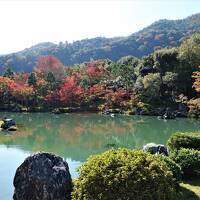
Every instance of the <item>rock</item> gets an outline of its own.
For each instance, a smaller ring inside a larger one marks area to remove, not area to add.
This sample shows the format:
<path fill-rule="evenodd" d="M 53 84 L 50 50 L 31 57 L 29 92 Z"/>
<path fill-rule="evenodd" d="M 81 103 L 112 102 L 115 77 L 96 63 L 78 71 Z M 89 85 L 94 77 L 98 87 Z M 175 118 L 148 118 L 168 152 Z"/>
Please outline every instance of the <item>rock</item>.
<path fill-rule="evenodd" d="M 175 119 L 176 117 L 176 115 L 172 112 L 167 112 L 161 117 L 164 119 Z"/>
<path fill-rule="evenodd" d="M 6 129 L 4 130 L 8 130 L 10 127 L 15 126 L 16 126 L 16 124 L 14 120 L 12 119 L 4 118 L 3 121 L 4 122 L 1 126 L 1 128 Z"/>
<path fill-rule="evenodd" d="M 179 103 L 178 107 L 178 111 L 181 112 L 187 113 L 187 109 L 188 110 L 186 105 L 182 103 Z"/>
<path fill-rule="evenodd" d="M 14 185 L 15 189 L 13 197 L 14 200 L 71 200 L 72 182 L 71 177 L 68 166 L 67 162 L 60 157 L 53 154 L 47 153 L 37 153 L 26 158 L 24 162 L 19 166 L 16 172 L 14 179 Z"/>
<path fill-rule="evenodd" d="M 22 107 L 20 111 L 21 112 L 28 112 L 28 108 L 24 107 Z"/>
<path fill-rule="evenodd" d="M 17 127 L 15 126 L 11 126 L 6 130 L 11 131 L 17 131 Z"/>
<path fill-rule="evenodd" d="M 56 108 L 52 110 L 52 113 L 57 114 L 61 114 L 60 110 L 57 108 Z"/>
<path fill-rule="evenodd" d="M 159 154 L 167 156 L 169 155 L 168 150 L 165 146 L 161 144 L 149 143 L 143 146 L 143 150 L 151 153 L 152 154 Z"/>
<path fill-rule="evenodd" d="M 121 110 L 116 108 L 117 109 L 105 109 L 102 113 L 106 115 L 113 114 L 120 114 L 123 112 Z"/>
<path fill-rule="evenodd" d="M 176 114 L 176 117 L 179 117 L 184 118 L 188 117 L 188 113 L 186 112 L 182 112 L 178 111 Z"/>
<path fill-rule="evenodd" d="M 176 117 L 175 111 L 174 113 L 170 108 L 166 108 L 166 110 L 163 116 L 160 116 L 164 119 L 175 119 Z"/>

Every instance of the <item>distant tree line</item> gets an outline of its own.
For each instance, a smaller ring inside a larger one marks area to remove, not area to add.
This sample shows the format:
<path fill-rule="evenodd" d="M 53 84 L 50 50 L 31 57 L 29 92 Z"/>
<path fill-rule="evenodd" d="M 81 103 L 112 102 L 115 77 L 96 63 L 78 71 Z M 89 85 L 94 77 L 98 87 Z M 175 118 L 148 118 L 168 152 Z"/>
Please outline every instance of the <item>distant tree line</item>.
<path fill-rule="evenodd" d="M 57 57 L 50 55 L 40 57 L 32 72 L 28 73 L 23 73 L 15 72 L 8 68 L 4 72 L 3 76 L 0 76 L 0 95 L 1 109 L 20 107 L 25 107 L 30 110 L 39 107 L 45 110 L 68 107 L 80 107 L 89 110 L 120 109 L 124 111 L 131 112 L 136 109 L 139 109 L 147 112 L 160 107 L 170 107 L 177 110 L 178 104 L 182 103 L 186 105 L 193 115 L 198 116 L 200 100 L 198 99 L 200 88 L 200 79 L 198 66 L 200 66 L 200 32 L 190 38 L 184 41 L 179 48 L 168 48 L 157 50 L 153 53 L 140 59 L 133 56 L 129 56 L 123 57 L 115 62 L 108 59 L 91 61 L 69 67 L 65 67 Z"/>

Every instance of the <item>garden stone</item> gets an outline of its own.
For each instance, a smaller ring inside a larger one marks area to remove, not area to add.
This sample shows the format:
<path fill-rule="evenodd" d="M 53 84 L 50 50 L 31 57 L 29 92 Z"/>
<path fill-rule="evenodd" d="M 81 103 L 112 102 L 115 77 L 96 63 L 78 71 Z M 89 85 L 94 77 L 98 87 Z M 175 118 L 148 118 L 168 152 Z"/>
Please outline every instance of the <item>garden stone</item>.
<path fill-rule="evenodd" d="M 71 200 L 72 182 L 71 177 L 68 166 L 67 162 L 60 157 L 53 154 L 47 153 L 36 153 L 26 158 L 24 162 L 19 166 L 16 172 L 14 179 L 14 185 L 15 189 L 13 199 L 16 200 Z"/>
<path fill-rule="evenodd" d="M 143 146 L 143 150 L 151 153 L 152 154 L 159 154 L 167 156 L 169 155 L 168 150 L 165 146 L 161 144 L 149 143 Z"/>

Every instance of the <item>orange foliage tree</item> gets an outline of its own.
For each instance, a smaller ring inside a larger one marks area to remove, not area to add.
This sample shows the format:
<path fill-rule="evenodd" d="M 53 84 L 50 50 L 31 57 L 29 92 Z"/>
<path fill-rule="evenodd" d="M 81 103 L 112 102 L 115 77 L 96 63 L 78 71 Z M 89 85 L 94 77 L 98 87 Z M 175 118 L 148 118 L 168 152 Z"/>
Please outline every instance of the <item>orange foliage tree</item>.
<path fill-rule="evenodd" d="M 33 87 L 28 85 L 29 84 L 24 84 L 14 83 L 10 88 L 11 93 L 14 98 L 16 102 L 21 103 L 19 104 L 27 106 L 31 105 L 31 101 L 32 101 L 34 96 L 34 92 Z"/>
<path fill-rule="evenodd" d="M 0 76 L 0 100 L 1 104 L 3 104 L 8 103 L 8 102 L 10 99 L 10 91 L 13 85 L 14 85 L 14 81 L 7 77 Z"/>
<path fill-rule="evenodd" d="M 197 72 L 193 72 L 193 76 L 192 76 L 195 80 L 193 86 L 194 89 L 198 92 L 200 92 L 200 71 L 195 71 Z M 200 66 L 197 67 L 200 69 Z"/>
<path fill-rule="evenodd" d="M 36 65 L 35 70 L 37 73 L 46 77 L 47 77 L 48 73 L 52 72 L 54 76 L 56 80 L 57 81 L 61 81 L 65 76 L 65 68 L 64 66 L 59 59 L 54 56 L 50 55 L 48 56 L 44 56 L 40 57 Z"/>

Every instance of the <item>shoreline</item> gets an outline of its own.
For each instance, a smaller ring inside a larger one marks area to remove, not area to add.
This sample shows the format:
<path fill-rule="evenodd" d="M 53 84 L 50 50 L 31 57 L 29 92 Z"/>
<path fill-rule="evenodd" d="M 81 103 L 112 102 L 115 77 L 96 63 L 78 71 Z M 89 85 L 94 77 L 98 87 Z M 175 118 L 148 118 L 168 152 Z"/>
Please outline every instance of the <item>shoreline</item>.
<path fill-rule="evenodd" d="M 188 112 L 182 112 L 177 110 L 173 110 L 171 109 L 170 111 L 166 109 L 156 109 L 148 111 L 140 110 L 138 111 L 136 108 L 134 111 L 130 111 L 119 109 L 121 108 L 112 109 L 108 109 L 104 111 L 103 111 L 96 109 L 86 109 L 79 107 L 62 107 L 49 109 L 39 108 L 41 107 L 35 108 L 28 108 L 24 107 L 21 109 L 0 109 L 0 112 L 4 112 L 23 113 L 50 113 L 60 115 L 58 114 L 75 113 L 92 113 L 104 115 L 113 115 L 113 116 L 117 114 L 127 116 L 152 116 L 159 117 L 162 119 L 166 119 L 185 118 L 193 118 L 188 115 Z"/>

